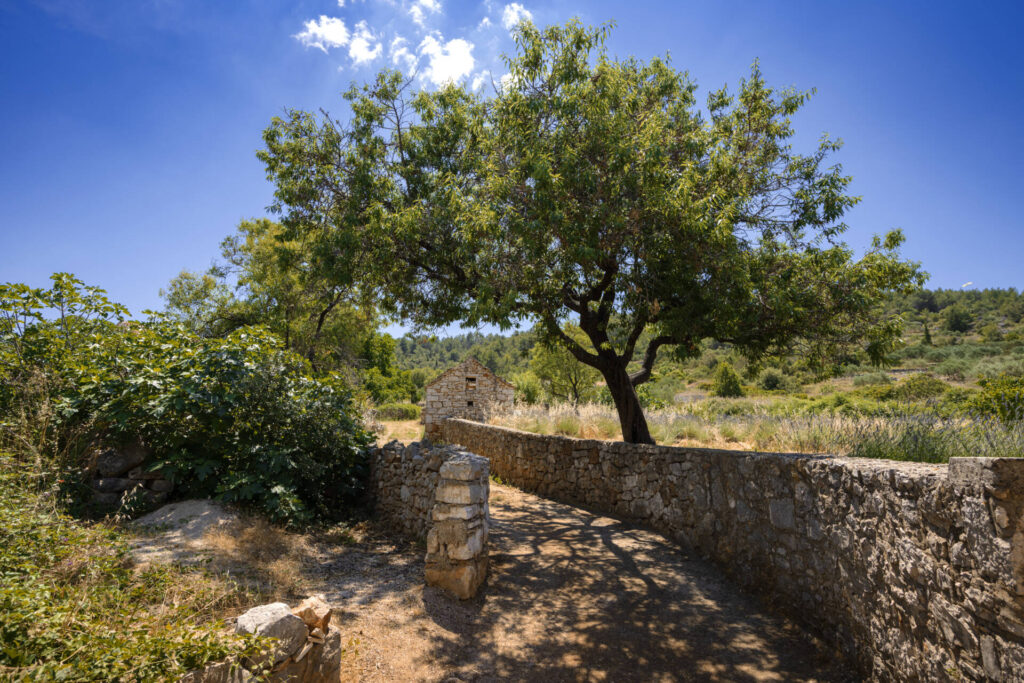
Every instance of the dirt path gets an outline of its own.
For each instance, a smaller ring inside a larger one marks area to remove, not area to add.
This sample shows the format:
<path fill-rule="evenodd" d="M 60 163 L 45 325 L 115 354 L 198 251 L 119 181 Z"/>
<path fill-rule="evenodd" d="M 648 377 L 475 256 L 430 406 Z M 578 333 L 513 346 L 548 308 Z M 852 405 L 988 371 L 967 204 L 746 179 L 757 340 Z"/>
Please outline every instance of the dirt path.
<path fill-rule="evenodd" d="M 769 614 L 752 598 L 741 593 L 711 565 L 687 554 L 661 536 L 573 507 L 554 503 L 508 487 L 491 485 L 491 572 L 485 590 L 474 600 L 460 603 L 422 584 L 422 548 L 377 540 L 352 548 L 339 548 L 320 559 L 318 582 L 337 611 L 344 641 L 352 643 L 342 671 L 344 680 L 375 681 L 840 681 L 852 679 L 842 663 L 790 623 Z"/>

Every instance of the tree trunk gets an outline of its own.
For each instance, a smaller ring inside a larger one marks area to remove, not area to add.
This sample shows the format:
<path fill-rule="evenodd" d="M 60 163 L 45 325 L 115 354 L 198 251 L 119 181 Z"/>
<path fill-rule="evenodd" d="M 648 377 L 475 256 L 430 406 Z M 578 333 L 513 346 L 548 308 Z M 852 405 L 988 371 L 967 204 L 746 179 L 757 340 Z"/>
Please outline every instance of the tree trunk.
<path fill-rule="evenodd" d="M 634 443 L 655 444 L 650 434 L 645 416 L 636 394 L 635 389 L 625 367 L 616 367 L 607 373 L 602 372 L 614 401 L 620 422 L 622 433 L 623 441 L 627 443 Z"/>

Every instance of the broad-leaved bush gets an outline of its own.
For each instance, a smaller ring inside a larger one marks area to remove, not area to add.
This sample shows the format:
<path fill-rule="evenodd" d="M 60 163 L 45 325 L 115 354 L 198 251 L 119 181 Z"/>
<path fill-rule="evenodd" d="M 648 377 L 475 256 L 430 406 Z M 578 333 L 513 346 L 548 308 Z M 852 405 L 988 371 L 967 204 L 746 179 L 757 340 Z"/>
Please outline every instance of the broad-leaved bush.
<path fill-rule="evenodd" d="M 222 338 L 201 338 L 182 324 L 157 318 L 148 322 L 117 322 L 124 314 L 123 307 L 104 309 L 102 290 L 89 290 L 69 276 L 54 276 L 64 289 L 93 297 L 89 307 L 100 312 L 90 317 L 77 313 L 52 319 L 43 315 L 54 303 L 53 293 L 5 285 L 0 297 L 10 323 L 13 315 L 24 324 L 8 324 L 1 341 L 0 372 L 9 385 L 0 397 L 8 439 L 26 431 L 26 424 L 42 423 L 35 440 L 51 444 L 36 453 L 37 459 L 59 450 L 70 434 L 87 434 L 94 444 L 115 445 L 139 438 L 154 451 L 157 461 L 152 467 L 177 483 L 177 491 L 188 496 L 212 497 L 258 509 L 277 521 L 294 524 L 341 518 L 362 492 L 370 436 L 359 423 L 349 389 L 334 375 L 313 376 L 308 361 L 283 347 L 279 339 L 260 327 L 242 328 Z M 22 387 L 41 380 L 46 392 L 30 395 Z M 29 413 L 48 413 L 46 420 L 17 417 Z"/>

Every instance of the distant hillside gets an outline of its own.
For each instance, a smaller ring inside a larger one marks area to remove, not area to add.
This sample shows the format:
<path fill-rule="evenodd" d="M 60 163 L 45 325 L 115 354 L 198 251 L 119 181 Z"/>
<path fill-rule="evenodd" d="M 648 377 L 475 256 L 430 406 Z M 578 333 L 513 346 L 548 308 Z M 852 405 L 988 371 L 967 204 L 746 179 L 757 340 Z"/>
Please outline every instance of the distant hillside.
<path fill-rule="evenodd" d="M 885 314 L 901 314 L 905 321 L 904 345 L 894 356 L 890 372 L 926 371 L 950 381 L 973 385 L 979 377 L 1001 373 L 1024 374 L 1024 294 L 1011 288 L 975 290 L 925 290 L 906 297 L 895 297 L 886 308 Z M 529 370 L 529 355 L 536 339 L 532 331 L 509 335 L 470 333 L 443 338 L 407 335 L 396 341 L 396 362 L 401 369 L 423 369 L 434 375 L 472 355 L 501 376 L 512 378 Z M 663 352 L 659 358 L 649 391 L 667 399 L 708 378 L 719 361 L 726 359 L 742 371 L 747 364 L 727 346 L 708 341 L 701 358 L 679 363 Z M 775 360 L 767 364 L 789 379 L 782 384 L 792 392 L 816 380 L 806 371 L 799 357 Z M 877 371 L 866 365 L 866 359 L 850 358 L 844 361 L 840 375 L 856 376 Z"/>
<path fill-rule="evenodd" d="M 444 338 L 406 335 L 396 341 L 396 362 L 401 369 L 423 369 L 441 371 L 472 355 L 491 370 L 504 377 L 509 377 L 527 369 L 530 351 L 534 344 L 534 335 L 530 332 L 515 333 L 509 336 L 473 332 Z"/>

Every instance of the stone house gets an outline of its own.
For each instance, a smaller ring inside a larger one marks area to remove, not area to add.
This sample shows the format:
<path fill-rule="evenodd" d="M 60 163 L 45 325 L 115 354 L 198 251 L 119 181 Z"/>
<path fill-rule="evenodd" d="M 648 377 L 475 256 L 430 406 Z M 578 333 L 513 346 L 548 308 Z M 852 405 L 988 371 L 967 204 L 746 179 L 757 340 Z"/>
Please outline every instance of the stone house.
<path fill-rule="evenodd" d="M 461 363 L 447 370 L 426 385 L 422 417 L 427 438 L 438 440 L 442 421 L 450 416 L 482 422 L 490 411 L 510 407 L 514 397 L 514 386 L 492 372 L 475 358 L 470 357 Z"/>

